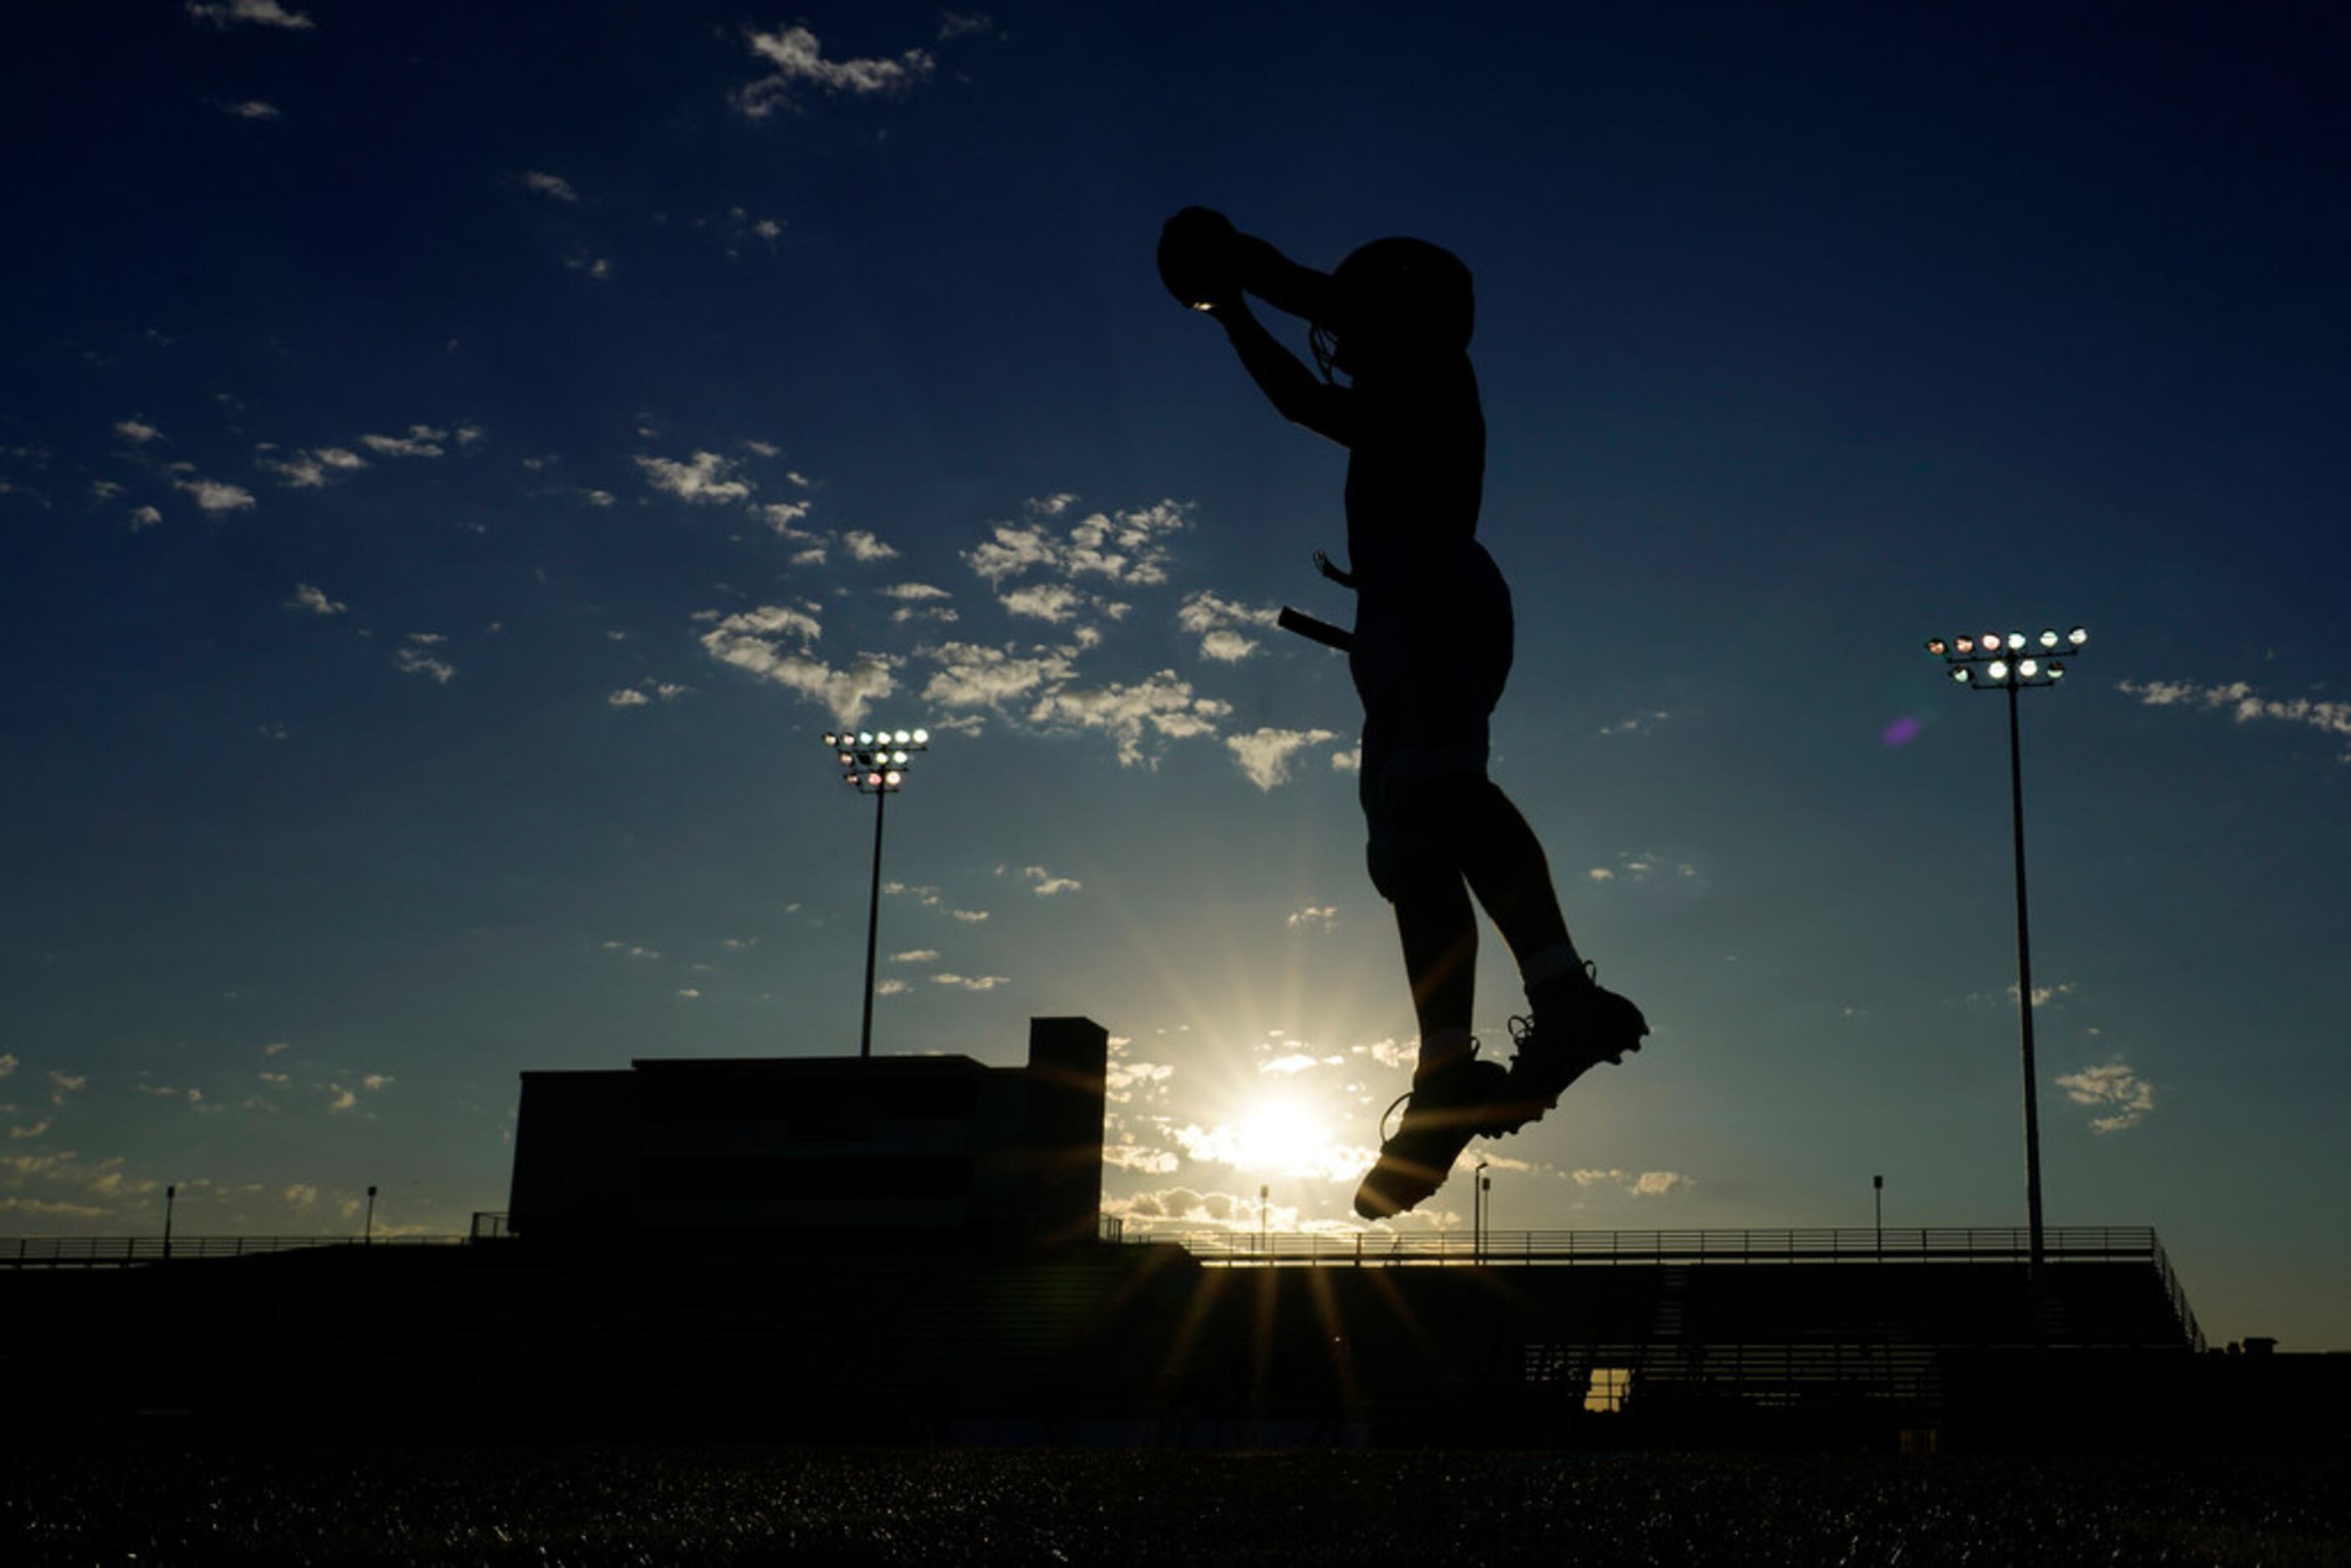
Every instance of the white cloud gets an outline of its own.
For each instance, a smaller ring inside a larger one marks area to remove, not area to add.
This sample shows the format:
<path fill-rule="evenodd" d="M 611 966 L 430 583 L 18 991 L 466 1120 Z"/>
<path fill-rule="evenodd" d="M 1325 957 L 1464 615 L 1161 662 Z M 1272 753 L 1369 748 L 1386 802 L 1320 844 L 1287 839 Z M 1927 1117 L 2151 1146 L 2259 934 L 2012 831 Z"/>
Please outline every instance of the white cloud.
<path fill-rule="evenodd" d="M 1328 932 L 1336 928 L 1338 912 L 1336 906 L 1309 906 L 1289 914 L 1286 924 L 1291 929 L 1311 929 Z"/>
<path fill-rule="evenodd" d="M 144 505 L 133 509 L 130 514 L 131 520 L 131 528 L 133 532 L 159 525 L 162 519 L 162 515 L 159 509 L 151 505 Z"/>
<path fill-rule="evenodd" d="M 929 584 L 918 582 L 905 582 L 888 586 L 877 591 L 882 596 L 911 603 L 946 599 L 952 597 L 947 591 Z"/>
<path fill-rule="evenodd" d="M 782 685 L 827 706 L 840 726 L 854 727 L 870 705 L 897 689 L 892 668 L 902 661 L 894 655 L 861 652 L 845 668 L 836 669 L 805 650 L 820 634 L 820 623 L 810 614 L 787 607 L 769 605 L 724 618 L 700 639 L 703 648 L 715 659 Z M 797 638 L 799 650 L 784 649 L 779 639 Z"/>
<path fill-rule="evenodd" d="M 893 881 L 883 883 L 882 892 L 892 896 L 913 896 L 925 907 L 937 910 L 958 921 L 969 924 L 984 923 L 989 916 L 987 912 L 955 908 L 946 904 L 940 890 L 934 886 L 918 886 Z"/>
<path fill-rule="evenodd" d="M 753 505 L 752 510 L 779 537 L 789 539 L 808 539 L 816 537 L 795 527 L 812 509 L 812 503 L 808 501 L 785 503 L 764 503 Z"/>
<path fill-rule="evenodd" d="M 1619 852 L 1617 868 L 1592 867 L 1583 873 L 1590 882 L 1604 883 L 1621 879 L 1642 883 L 1656 875 L 1667 874 L 1677 880 L 1696 882 L 1698 876 L 1696 866 L 1687 862 L 1673 862 L 1653 851 Z"/>
<path fill-rule="evenodd" d="M 2105 1064 L 2083 1068 L 2076 1072 L 2056 1076 L 2053 1082 L 2066 1091 L 2070 1100 L 2076 1104 L 2105 1108 L 2108 1113 L 2091 1119 L 2092 1130 L 2103 1134 L 2135 1126 L 2154 1106 L 2153 1085 L 2120 1059 Z"/>
<path fill-rule="evenodd" d="M 648 706 L 655 701 L 667 703 L 693 689 L 681 684 L 646 680 L 637 687 L 618 689 L 609 695 L 606 700 L 609 706 L 624 708 Z"/>
<path fill-rule="evenodd" d="M 967 977 L 952 973 L 939 973 L 930 977 L 934 984 L 955 987 L 972 991 L 988 991 L 1000 985 L 1008 983 L 1008 977 L 1000 976 Z"/>
<path fill-rule="evenodd" d="M 1077 690 L 1063 686 L 1043 694 L 1028 715 L 1033 723 L 1103 730 L 1115 739 L 1122 767 L 1149 761 L 1143 748 L 1146 732 L 1165 739 L 1192 738 L 1216 733 L 1216 720 L 1232 713 L 1228 702 L 1196 696 L 1189 683 L 1178 679 L 1172 670 L 1164 670 L 1134 685 L 1113 683 L 1094 690 Z"/>
<path fill-rule="evenodd" d="M 1117 583 L 1157 584 L 1165 582 L 1166 536 L 1188 527 L 1188 507 L 1165 499 L 1154 506 L 1113 514 L 1094 513 L 1071 529 L 1067 564 L 1071 575 L 1102 575 Z"/>
<path fill-rule="evenodd" d="M 1202 657 L 1215 662 L 1236 663 L 1243 661 L 1259 650 L 1260 643 L 1231 630 L 1218 630 L 1207 633 L 1201 640 L 1199 651 Z"/>
<path fill-rule="evenodd" d="M 410 633 L 410 645 L 400 648 L 393 654 L 394 666 L 403 673 L 425 676 L 439 685 L 447 685 L 457 672 L 454 664 L 424 651 L 444 640 L 436 633 Z"/>
<path fill-rule="evenodd" d="M 1040 583 L 1025 585 L 1000 596 L 999 601 L 1009 613 L 1058 624 L 1071 619 L 1084 602 L 1083 597 L 1066 584 Z"/>
<path fill-rule="evenodd" d="M 288 10 L 279 0 L 187 0 L 184 9 L 193 19 L 223 28 L 240 23 L 274 26 L 292 30 L 309 30 L 315 26 L 308 16 Z"/>
<path fill-rule="evenodd" d="M 1167 537 L 1188 527 L 1188 506 L 1165 499 L 1154 506 L 1114 513 L 1094 512 L 1057 538 L 1045 523 L 992 525 L 991 538 L 964 554 L 966 566 L 993 585 L 1038 569 L 1048 569 L 1069 580 L 1096 575 L 1116 584 L 1154 585 L 1166 581 Z M 1031 509 L 1054 519 L 1064 514 L 1072 497 L 1058 496 L 1044 503 L 1031 501 Z"/>
<path fill-rule="evenodd" d="M 1053 874 L 1041 866 L 1033 865 L 1024 868 L 1021 873 L 1023 877 L 1035 883 L 1034 892 L 1039 897 L 1053 896 L 1062 893 L 1080 891 L 1083 884 L 1076 879 Z"/>
<path fill-rule="evenodd" d="M 286 601 L 287 607 L 319 616 L 331 616 L 342 613 L 349 608 L 345 603 L 331 599 L 324 591 L 311 584 L 297 582 L 292 599 Z"/>
<path fill-rule="evenodd" d="M 1330 760 L 1332 768 L 1336 771 L 1360 771 L 1362 759 L 1361 747 L 1359 746 L 1333 753 Z"/>
<path fill-rule="evenodd" d="M 1026 657 L 1003 650 L 967 643 L 949 643 L 926 652 L 941 667 L 924 687 L 924 701 L 945 707 L 998 707 L 1002 703 L 1065 683 L 1075 672 L 1066 653 L 1040 651 Z"/>
<path fill-rule="evenodd" d="M 1228 736 L 1225 741 L 1244 774 L 1262 790 L 1269 791 L 1289 779 L 1291 756 L 1306 747 L 1322 744 L 1336 738 L 1334 732 L 1320 729 L 1298 730 L 1261 727 L 1247 734 Z"/>
<path fill-rule="evenodd" d="M 896 58 L 863 57 L 827 60 L 814 34 L 804 26 L 790 26 L 770 34 L 747 29 L 746 36 L 753 53 L 772 67 L 771 73 L 739 89 L 731 100 L 747 118 L 764 119 L 779 107 L 792 107 L 794 90 L 806 85 L 831 93 L 855 96 L 893 95 L 927 78 L 936 67 L 935 59 L 925 49 L 911 48 Z"/>
<path fill-rule="evenodd" d="M 1155 1094 L 1171 1080 L 1175 1070 L 1173 1065 L 1142 1061 L 1113 1060 L 1107 1069 L 1105 1082 L 1106 1098 L 1117 1103 L 1130 1103 L 1139 1094 Z"/>
<path fill-rule="evenodd" d="M 283 1201 L 298 1209 L 308 1209 L 316 1206 L 319 1197 L 319 1190 L 315 1184 L 295 1183 L 285 1187 L 280 1195 Z"/>
<path fill-rule="evenodd" d="M 1200 654 L 1206 659 L 1236 664 L 1256 652 L 1261 644 L 1237 629 L 1243 626 L 1271 627 L 1278 624 L 1279 612 L 1271 609 L 1254 609 L 1221 599 L 1211 591 L 1202 591 L 1187 595 L 1176 613 L 1179 629 L 1200 638 Z"/>
<path fill-rule="evenodd" d="M 174 487 L 193 497 L 199 508 L 207 513 L 219 513 L 252 508 L 256 502 L 251 493 L 239 486 L 198 477 L 194 479 L 180 478 L 173 481 Z"/>
<path fill-rule="evenodd" d="M 1141 1145 L 1131 1141 L 1107 1142 L 1102 1145 L 1102 1155 L 1104 1164 L 1113 1167 L 1155 1175 L 1172 1174 L 1181 1166 L 1182 1159 L 1174 1150 Z M 1114 1199 L 1107 1199 L 1104 1206 L 1107 1210 L 1123 1200 Z"/>
<path fill-rule="evenodd" d="M 760 456 L 771 459 L 779 456 L 782 448 L 775 444 L 757 439 L 747 438 L 741 444 L 747 449 Z"/>
<path fill-rule="evenodd" d="M 2240 725 L 2267 718 L 2304 725 L 2332 736 L 2351 738 L 2351 702 L 2314 702 L 2307 698 L 2277 699 L 2262 696 L 2242 681 L 2215 685 L 2199 685 L 2194 683 L 2162 681 L 2143 683 L 2117 682 L 2117 690 L 2137 697 L 2144 706 L 2228 709 Z M 2351 748 L 2346 748 L 2342 759 L 2351 764 Z"/>
<path fill-rule="evenodd" d="M 745 501 L 755 486 L 748 481 L 732 477 L 737 465 L 721 454 L 697 450 L 684 463 L 659 457 L 638 455 L 632 460 L 646 473 L 648 484 L 690 503 L 704 504 Z"/>
<path fill-rule="evenodd" d="M 698 988 L 681 988 L 674 993 L 678 998 L 685 999 L 698 999 L 702 994 Z"/>
<path fill-rule="evenodd" d="M 1671 719 L 1673 716 L 1668 712 L 1662 710 L 1653 710 L 1600 727 L 1599 734 L 1603 735 L 1647 733 Z"/>
<path fill-rule="evenodd" d="M 393 1083 L 395 1080 L 392 1075 L 378 1073 L 370 1073 L 361 1078 L 361 1087 L 371 1092 L 380 1092 Z"/>
<path fill-rule="evenodd" d="M 1580 1168 L 1571 1172 L 1571 1179 L 1579 1186 L 1604 1186 L 1617 1188 L 1635 1197 L 1661 1196 L 1687 1189 L 1692 1184 L 1691 1178 L 1678 1172 L 1656 1170 L 1632 1174 L 1621 1168 Z"/>
<path fill-rule="evenodd" d="M 887 977 L 877 981 L 874 988 L 877 996 L 885 996 L 904 994 L 912 988 L 906 980 L 894 977 Z"/>
<path fill-rule="evenodd" d="M 841 541 L 853 559 L 862 563 L 867 563 L 895 559 L 900 554 L 896 549 L 880 540 L 868 530 L 852 529 L 841 535 Z"/>
<path fill-rule="evenodd" d="M 532 171 L 524 172 L 521 178 L 526 187 L 533 191 L 568 204 L 577 204 L 580 200 L 577 191 L 568 180 L 559 175 L 543 172 Z"/>
<path fill-rule="evenodd" d="M 329 1082 L 327 1087 L 332 1097 L 327 1108 L 329 1114 L 350 1111 L 357 1105 L 357 1092 L 339 1083 Z"/>
<path fill-rule="evenodd" d="M 12 1076 L 20 1064 L 19 1059 L 11 1053 L 0 1052 L 0 1080 Z"/>
<path fill-rule="evenodd" d="M 1020 527 L 999 523 L 994 527 L 992 539 L 964 553 L 964 561 L 975 573 L 993 584 L 1034 567 L 1053 564 L 1058 559 L 1057 549 L 1041 526 Z"/>
<path fill-rule="evenodd" d="M 281 112 L 275 105 L 257 99 L 252 99 L 233 103 L 222 103 L 217 105 L 221 111 L 232 117 L 253 121 L 266 121 L 281 118 Z"/>
<path fill-rule="evenodd" d="M 367 467 L 365 460 L 346 449 L 330 447 L 307 452 L 297 450 L 283 457 L 265 456 L 257 460 L 261 466 L 279 475 L 289 488 L 323 488 L 331 472 L 350 472 Z"/>
<path fill-rule="evenodd" d="M 370 434 L 360 436 L 360 444 L 381 455 L 409 457 L 437 458 L 444 455 L 445 448 L 441 444 L 450 436 L 447 431 L 422 424 L 413 424 L 405 436 L 390 436 Z"/>
<path fill-rule="evenodd" d="M 130 418 L 116 422 L 112 428 L 116 434 L 134 444 L 142 444 L 162 438 L 160 430 L 136 418 Z"/>
<path fill-rule="evenodd" d="M 584 273 L 590 280 L 602 281 L 609 279 L 611 275 L 611 266 L 609 258 L 590 256 L 584 254 L 565 259 L 563 265 L 569 269 Z"/>
<path fill-rule="evenodd" d="M 890 961 L 894 963 L 925 964 L 936 962 L 941 956 L 935 949 L 917 948 L 891 955 Z"/>

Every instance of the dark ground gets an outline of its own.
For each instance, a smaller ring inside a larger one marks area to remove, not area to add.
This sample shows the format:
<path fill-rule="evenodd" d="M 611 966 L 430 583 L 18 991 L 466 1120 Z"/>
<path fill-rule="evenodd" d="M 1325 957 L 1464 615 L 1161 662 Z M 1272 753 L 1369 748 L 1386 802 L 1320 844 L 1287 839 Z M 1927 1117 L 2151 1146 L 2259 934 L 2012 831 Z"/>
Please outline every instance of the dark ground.
<path fill-rule="evenodd" d="M 2351 1463 L 2338 1456 L 2212 1458 L 1825 1456 L 826 1449 L 662 1447 L 544 1448 L 175 1447 L 116 1443 L 0 1448 L 0 1559 L 12 1563 L 326 1563 L 616 1564 L 754 1563 L 1183 1564 L 1660 1564 L 2351 1563 Z"/>

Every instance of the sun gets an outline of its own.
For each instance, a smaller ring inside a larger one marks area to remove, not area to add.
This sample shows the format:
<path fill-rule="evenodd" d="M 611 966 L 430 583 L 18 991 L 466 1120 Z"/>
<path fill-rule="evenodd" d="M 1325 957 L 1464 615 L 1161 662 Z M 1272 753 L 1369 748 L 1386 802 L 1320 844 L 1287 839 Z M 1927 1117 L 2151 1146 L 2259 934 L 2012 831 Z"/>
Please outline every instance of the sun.
<path fill-rule="evenodd" d="M 1236 1127 L 1238 1162 L 1243 1169 L 1264 1173 L 1301 1174 L 1319 1171 L 1327 1164 L 1333 1148 L 1330 1128 L 1316 1111 L 1294 1098 L 1272 1097 L 1256 1103 Z"/>

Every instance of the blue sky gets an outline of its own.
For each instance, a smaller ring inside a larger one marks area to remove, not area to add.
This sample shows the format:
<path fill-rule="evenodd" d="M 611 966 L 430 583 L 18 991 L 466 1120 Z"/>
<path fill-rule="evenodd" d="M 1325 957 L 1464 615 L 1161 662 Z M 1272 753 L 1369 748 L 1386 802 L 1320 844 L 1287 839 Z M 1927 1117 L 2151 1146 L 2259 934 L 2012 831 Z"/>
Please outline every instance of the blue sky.
<path fill-rule="evenodd" d="M 1473 267 L 1490 451 L 1483 537 L 1514 584 L 1520 645 L 1493 768 L 1545 839 L 1580 947 L 1653 1019 L 1653 1046 L 1490 1155 L 1499 1228 L 1867 1225 L 1878 1173 L 1891 1225 L 2022 1223 L 2014 945 L 2001 699 L 1954 689 L 1920 646 L 1928 634 L 2087 624 L 2094 640 L 2062 689 L 2026 694 L 2023 729 L 2049 1220 L 2157 1226 L 2213 1335 L 2351 1349 L 2344 1109 L 2351 716 L 2345 649 L 2346 39 L 2295 8 L 1112 6 L 385 7 L 225 0 L 28 12 L 6 57 L 9 329 L 0 407 L 6 899 L 0 908 L 0 1230 L 152 1232 L 173 1181 L 184 1231 L 337 1232 L 371 1183 L 386 1226 L 444 1232 L 504 1203 L 517 1072 L 664 1056 L 854 1051 L 872 823 L 818 738 L 841 722 L 928 727 L 935 743 L 890 810 L 876 1049 L 1021 1061 L 1029 1015 L 1088 1013 L 1118 1036 L 1109 1202 L 1136 1224 L 1208 1223 L 1337 1228 L 1414 1042 L 1391 924 L 1362 872 L 1351 690 L 1338 658 L 1266 624 L 1280 602 L 1344 618 L 1308 552 L 1342 547 L 1342 453 L 1281 423 L 1152 271 L 1159 222 L 1203 202 L 1316 266 L 1385 233 L 1437 239 Z M 1520 996 L 1489 932 L 1478 1024 L 1496 1048 Z M 1414 1224 L 1467 1223 L 1462 1180 Z"/>

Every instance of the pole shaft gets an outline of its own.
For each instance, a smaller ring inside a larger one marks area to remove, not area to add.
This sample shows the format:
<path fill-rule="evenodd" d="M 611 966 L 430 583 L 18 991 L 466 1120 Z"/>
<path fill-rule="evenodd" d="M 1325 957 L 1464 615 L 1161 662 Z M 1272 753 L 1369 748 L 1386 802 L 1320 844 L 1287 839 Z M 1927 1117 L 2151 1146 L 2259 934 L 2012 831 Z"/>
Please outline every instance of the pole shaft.
<path fill-rule="evenodd" d="M 878 903 L 880 893 L 884 809 L 888 791 L 885 788 L 876 789 L 876 818 L 869 907 L 869 920 L 861 1036 L 861 1059 L 870 1058 L 874 997 L 876 952 L 878 935 Z"/>
<path fill-rule="evenodd" d="M 2024 827 L 2017 685 L 2008 686 L 2014 869 L 2017 916 L 2021 1035 L 2028 1212 L 2030 1269 L 2037 1289 L 2044 1262 L 2043 1228 L 2032 976 L 2031 972 Z"/>

